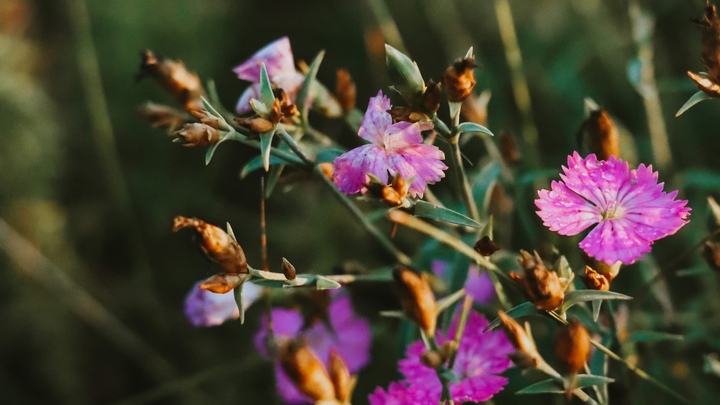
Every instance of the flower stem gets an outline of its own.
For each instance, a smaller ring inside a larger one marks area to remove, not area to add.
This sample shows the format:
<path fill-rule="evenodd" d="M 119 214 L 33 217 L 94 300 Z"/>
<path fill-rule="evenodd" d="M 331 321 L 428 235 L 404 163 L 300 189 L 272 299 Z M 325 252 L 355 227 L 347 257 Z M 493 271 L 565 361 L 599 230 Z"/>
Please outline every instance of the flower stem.
<path fill-rule="evenodd" d="M 451 369 L 453 368 L 457 353 L 464 330 L 466 325 L 470 310 L 472 307 L 473 297 L 469 295 L 466 295 L 463 303 L 462 310 L 457 328 L 454 339 L 453 349 L 448 362 L 448 368 Z"/>
<path fill-rule="evenodd" d="M 445 404 L 446 402 L 450 405 L 454 405 L 450 392 L 448 379 L 443 374 L 448 370 L 442 365 L 439 366 L 434 369 L 442 386 L 442 391 L 440 400 L 439 404 Z M 427 339 L 426 349 L 436 351 L 440 349 L 434 336 L 429 336 Z"/>
<path fill-rule="evenodd" d="M 313 167 L 314 163 L 302 150 L 293 137 L 289 135 L 282 125 L 277 125 L 277 132 L 281 138 L 290 148 L 303 162 L 307 167 Z"/>

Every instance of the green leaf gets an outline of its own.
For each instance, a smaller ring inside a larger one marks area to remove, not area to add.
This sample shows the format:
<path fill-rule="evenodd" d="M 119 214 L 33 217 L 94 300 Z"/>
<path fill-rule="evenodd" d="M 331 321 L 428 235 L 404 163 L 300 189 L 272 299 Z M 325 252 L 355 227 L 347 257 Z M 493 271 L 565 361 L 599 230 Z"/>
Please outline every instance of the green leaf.
<path fill-rule="evenodd" d="M 546 393 L 561 394 L 565 393 L 565 389 L 563 387 L 561 382 L 553 378 L 545 380 L 532 384 L 516 392 L 517 395 L 535 394 Z"/>
<path fill-rule="evenodd" d="M 634 342 L 638 343 L 645 342 L 670 341 L 680 341 L 684 340 L 684 336 L 676 334 L 672 334 L 663 332 L 647 331 L 640 331 L 636 332 L 633 332 L 628 336 L 627 341 L 630 342 Z"/>
<path fill-rule="evenodd" d="M 674 274 L 678 277 L 682 277 L 695 276 L 705 275 L 715 273 L 707 264 L 703 264 L 705 265 L 696 266 L 684 269 L 679 270 Z"/>
<path fill-rule="evenodd" d="M 597 322 L 602 305 L 602 300 L 593 300 L 595 301 L 591 301 L 592 313 L 593 321 Z"/>
<path fill-rule="evenodd" d="M 507 311 L 506 310 L 506 314 L 511 317 L 516 319 L 525 316 L 536 314 L 540 313 L 531 302 L 525 302 Z M 501 319 L 497 318 L 491 322 L 482 332 L 486 332 L 495 328 L 501 324 L 500 320 Z"/>
<path fill-rule="evenodd" d="M 541 169 L 539 170 L 534 170 L 526 173 L 518 177 L 516 181 L 516 184 L 523 187 L 533 183 L 538 179 L 549 178 L 558 176 L 558 169 Z"/>
<path fill-rule="evenodd" d="M 687 101 L 678 111 L 675 115 L 675 117 L 678 117 L 696 104 L 702 101 L 707 100 L 713 97 L 702 91 L 697 91 L 694 95 L 690 97 Z"/>
<path fill-rule="evenodd" d="M 450 101 L 448 102 L 450 115 L 452 122 L 459 122 L 459 116 L 462 105 L 462 102 L 456 102 Z M 460 124 L 458 127 L 458 133 L 463 132 L 465 132 L 459 130 Z"/>
<path fill-rule="evenodd" d="M 598 300 L 631 300 L 632 297 L 619 293 L 608 291 L 588 290 L 583 290 L 571 291 L 565 295 L 565 299 L 562 305 L 561 312 L 564 312 L 577 303 Z"/>
<path fill-rule="evenodd" d="M 473 181 L 472 188 L 472 192 L 474 199 L 479 205 L 481 216 L 485 218 L 488 214 L 489 206 L 493 189 L 500 174 L 502 169 L 501 163 L 496 162 L 490 162 L 483 168 Z"/>
<path fill-rule="evenodd" d="M 402 96 L 410 106 L 418 106 L 425 90 L 425 84 L 417 64 L 401 52 L 386 43 L 385 47 L 386 51 L 386 63 L 389 77 L 393 86 Z"/>
<path fill-rule="evenodd" d="M 321 290 L 332 289 L 336 289 L 341 287 L 341 285 L 335 281 L 325 277 L 321 276 L 316 276 L 316 284 L 315 282 L 316 289 Z"/>
<path fill-rule="evenodd" d="M 260 80 L 260 101 L 269 109 L 273 106 L 275 98 L 272 90 L 272 86 L 264 63 L 261 63 Z"/>
<path fill-rule="evenodd" d="M 230 134 L 228 132 L 228 135 L 221 138 L 216 142 L 210 145 L 206 152 L 205 160 L 205 164 L 208 166 L 213 156 L 219 145 L 223 142 L 228 139 Z"/>
<path fill-rule="evenodd" d="M 420 200 L 415 204 L 413 214 L 414 216 L 434 219 L 454 224 L 466 226 L 478 229 L 482 228 L 483 225 L 466 216 L 448 208 L 437 206 L 428 202 Z"/>
<path fill-rule="evenodd" d="M 272 193 L 280 178 L 285 167 L 284 163 L 279 165 L 271 166 L 266 179 L 265 184 L 265 193 L 264 198 L 269 199 Z"/>
<path fill-rule="evenodd" d="M 714 172 L 702 170 L 686 170 L 682 175 L 682 180 L 685 185 L 685 188 L 696 188 L 706 190 L 720 190 L 720 175 Z"/>
<path fill-rule="evenodd" d="M 325 51 L 320 51 L 311 64 L 305 77 L 296 99 L 297 107 L 301 115 L 303 122 L 307 122 L 309 106 L 310 104 L 310 93 L 314 83 L 321 63 L 324 57 Z"/>
<path fill-rule="evenodd" d="M 243 179 L 253 172 L 263 167 L 263 163 L 262 156 L 255 156 L 247 162 L 240 172 L 240 178 Z M 269 162 L 270 166 L 288 163 L 285 160 L 274 155 L 270 155 Z"/>
<path fill-rule="evenodd" d="M 238 304 L 237 306 L 239 310 L 240 315 L 239 317 L 241 325 L 244 324 L 245 316 L 244 305 L 242 305 L 242 291 L 244 283 L 239 284 L 235 289 L 236 298 L 235 296 L 236 301 Z"/>
<path fill-rule="evenodd" d="M 323 149 L 317 153 L 315 161 L 317 163 L 323 163 L 327 162 L 332 163 L 338 157 L 344 153 L 342 150 L 336 149 Z"/>
<path fill-rule="evenodd" d="M 270 163 L 270 151 L 272 147 L 272 142 L 276 129 L 275 127 L 271 130 L 260 134 L 260 150 L 262 159 L 263 167 L 267 173 L 269 169 Z"/>
<path fill-rule="evenodd" d="M 472 122 L 464 122 L 459 125 L 457 129 L 459 133 L 480 133 L 485 134 L 491 136 L 495 136 L 490 130 L 483 126 Z"/>
<path fill-rule="evenodd" d="M 575 376 L 575 380 L 573 388 L 580 389 L 596 385 L 602 385 L 614 382 L 616 380 L 604 376 L 583 374 L 579 374 Z"/>
<path fill-rule="evenodd" d="M 466 295 L 464 290 L 460 289 L 460 290 L 456 291 L 452 294 L 441 299 L 437 301 L 436 306 L 438 314 L 442 312 L 462 298 Z"/>

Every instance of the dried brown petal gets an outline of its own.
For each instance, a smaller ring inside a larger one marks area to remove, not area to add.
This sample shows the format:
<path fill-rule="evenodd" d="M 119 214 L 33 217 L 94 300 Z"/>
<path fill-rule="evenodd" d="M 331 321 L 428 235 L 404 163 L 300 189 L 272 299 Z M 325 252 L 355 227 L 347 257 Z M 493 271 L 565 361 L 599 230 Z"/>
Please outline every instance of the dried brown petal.
<path fill-rule="evenodd" d="M 579 135 L 582 137 L 581 142 L 585 143 L 591 153 L 595 153 L 599 160 L 607 160 L 611 156 L 619 157 L 620 149 L 618 131 L 610 115 L 603 109 L 599 109 L 591 112 L 589 116 L 583 123 L 580 128 Z"/>
<path fill-rule="evenodd" d="M 434 295 L 426 278 L 423 277 L 413 271 L 406 268 L 396 268 L 393 274 L 403 309 L 406 315 L 423 329 L 428 336 L 434 336 L 436 327 L 436 313 L 437 309 Z"/>
<path fill-rule="evenodd" d="M 713 97 L 720 97 L 720 84 L 714 80 L 702 74 L 698 74 L 688 71 L 687 74 L 696 84 L 700 90 Z"/>
<path fill-rule="evenodd" d="M 175 138 L 186 146 L 190 147 L 199 146 L 206 146 L 218 141 L 220 136 L 218 130 L 210 126 L 200 123 L 187 123 L 180 130 L 176 131 L 172 134 Z"/>
<path fill-rule="evenodd" d="M 538 254 L 530 255 L 527 251 L 521 250 L 521 263 L 524 269 L 522 276 L 512 272 L 509 275 L 523 286 L 529 298 L 538 309 L 542 309 L 550 311 L 558 308 L 562 303 L 564 299 L 564 289 L 556 272 L 547 269 Z"/>
<path fill-rule="evenodd" d="M 331 401 L 335 400 L 335 389 L 328 373 L 321 361 L 309 347 L 302 342 L 295 340 L 287 342 L 281 342 L 279 346 L 279 357 L 281 366 L 288 376 L 298 389 L 302 393 L 315 401 Z"/>
<path fill-rule="evenodd" d="M 336 84 L 335 95 L 343 111 L 346 112 L 351 110 L 355 107 L 357 94 L 356 90 L 356 86 L 348 71 L 344 69 L 338 69 L 336 72 Z"/>
<path fill-rule="evenodd" d="M 475 66 L 473 57 L 469 57 L 464 59 L 459 59 L 446 69 L 443 78 L 443 83 L 447 96 L 448 100 L 455 102 L 461 102 L 471 95 L 476 83 L 474 76 L 473 70 Z"/>
<path fill-rule="evenodd" d="M 355 383 L 354 379 L 351 375 L 347 366 L 343 359 L 334 351 L 330 352 L 329 367 L 329 374 L 334 387 L 335 399 L 341 403 L 349 403 Z"/>
<path fill-rule="evenodd" d="M 242 248 L 231 236 L 221 229 L 196 218 L 188 218 L 181 216 L 176 216 L 174 220 L 173 232 L 185 228 L 193 228 L 199 237 L 199 247 L 208 259 L 219 265 L 224 270 L 228 273 L 249 273 L 246 257 Z"/>
<path fill-rule="evenodd" d="M 590 266 L 585 265 L 585 277 L 581 277 L 583 282 L 588 289 L 603 291 L 608 291 L 610 288 L 610 281 L 606 277 L 590 267 Z"/>
<path fill-rule="evenodd" d="M 248 278 L 249 278 L 249 274 L 228 273 L 223 273 L 212 276 L 199 286 L 202 289 L 220 294 L 224 294 L 234 289 Z"/>
<path fill-rule="evenodd" d="M 157 80 L 166 90 L 184 104 L 186 110 L 202 109 L 202 103 L 201 98 L 205 93 L 200 80 L 197 74 L 188 72 L 183 62 L 160 58 L 156 57 L 152 51 L 148 50 L 141 51 L 142 62 L 140 67 L 140 71 L 137 76 L 140 79 L 146 76 L 150 76 Z"/>
<path fill-rule="evenodd" d="M 528 335 L 526 331 L 516 320 L 501 310 L 497 312 L 506 335 L 508 339 L 517 350 L 514 354 L 510 356 L 511 360 L 517 365 L 522 368 L 534 368 L 540 363 L 541 357 L 537 350 L 535 343 Z"/>
<path fill-rule="evenodd" d="M 590 356 L 591 350 L 590 336 L 586 327 L 581 323 L 575 319 L 571 319 L 569 323 L 561 327 L 555 339 L 555 351 L 556 355 L 565 369 L 568 374 L 577 374 L 583 367 Z"/>

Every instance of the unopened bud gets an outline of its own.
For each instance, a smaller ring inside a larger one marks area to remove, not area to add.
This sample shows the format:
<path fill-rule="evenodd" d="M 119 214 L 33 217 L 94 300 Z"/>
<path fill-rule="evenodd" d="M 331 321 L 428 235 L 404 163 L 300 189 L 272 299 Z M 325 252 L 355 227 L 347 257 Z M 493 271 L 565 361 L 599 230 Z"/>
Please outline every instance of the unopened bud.
<path fill-rule="evenodd" d="M 403 204 L 403 200 L 399 193 L 394 189 L 390 186 L 385 186 L 382 190 L 382 199 L 386 202 L 391 206 L 399 206 Z"/>
<path fill-rule="evenodd" d="M 585 143 L 590 152 L 596 154 L 599 160 L 608 160 L 610 156 L 619 157 L 620 150 L 618 130 L 609 114 L 603 109 L 599 109 L 591 112 L 589 116 L 581 126 L 579 134 L 581 143 Z"/>
<path fill-rule="evenodd" d="M 200 80 L 197 74 L 188 72 L 183 62 L 160 58 L 156 57 L 152 51 L 148 50 L 143 50 L 141 54 L 142 61 L 140 71 L 137 76 L 139 80 L 146 76 L 150 76 L 157 80 L 165 89 L 185 105 L 186 110 L 201 109 L 202 105 L 201 98 L 205 93 Z"/>
<path fill-rule="evenodd" d="M 440 107 L 441 93 L 441 83 L 435 83 L 431 78 L 427 84 L 426 90 L 423 94 L 421 102 L 423 110 L 427 115 L 431 116 L 435 114 Z"/>
<path fill-rule="evenodd" d="M 227 273 L 223 273 L 212 276 L 200 285 L 200 288 L 209 291 L 220 294 L 224 294 L 232 290 L 249 278 L 249 274 Z"/>
<path fill-rule="evenodd" d="M 496 243 L 486 235 L 477 241 L 473 247 L 473 249 L 482 255 L 486 257 L 491 255 L 500 249 Z"/>
<path fill-rule="evenodd" d="M 199 246 L 201 250 L 207 258 L 215 263 L 228 273 L 248 273 L 248 267 L 246 257 L 242 248 L 231 236 L 221 229 L 196 218 L 188 218 L 181 216 L 176 216 L 174 220 L 173 232 L 185 228 L 192 228 L 199 237 Z"/>
<path fill-rule="evenodd" d="M 387 44 L 385 46 L 387 71 L 393 86 L 401 95 L 405 100 L 409 106 L 418 108 L 425 90 L 425 84 L 417 64 L 401 52 Z"/>
<path fill-rule="evenodd" d="M 270 131 L 274 126 L 273 122 L 267 119 L 257 116 L 247 118 L 239 117 L 234 119 L 235 122 L 244 127 L 249 129 L 255 133 L 262 133 Z"/>
<path fill-rule="evenodd" d="M 211 114 L 205 109 L 201 109 L 197 110 L 190 110 L 191 114 L 202 123 L 211 127 L 218 130 L 225 129 L 225 124 L 223 124 L 219 118 Z"/>
<path fill-rule="evenodd" d="M 543 309 L 549 311 L 556 309 L 561 305 L 564 299 L 564 289 L 556 272 L 547 269 L 542 260 L 536 252 L 531 256 L 527 251 L 521 250 L 521 263 L 523 268 L 523 272 L 522 276 L 514 272 L 510 272 L 510 277 L 523 286 L 529 298 L 538 309 Z"/>
<path fill-rule="evenodd" d="M 300 392 L 315 401 L 331 401 L 335 400 L 335 389 L 326 369 L 320 360 L 306 344 L 296 340 L 288 342 L 281 342 L 279 346 L 279 358 L 282 368 Z"/>
<path fill-rule="evenodd" d="M 443 83 L 447 96 L 448 100 L 455 102 L 461 102 L 471 95 L 476 83 L 473 71 L 475 67 L 475 62 L 473 57 L 468 57 L 456 61 L 450 66 L 446 70 L 443 77 Z"/>
<path fill-rule="evenodd" d="M 355 383 L 355 378 L 352 377 L 346 364 L 342 358 L 334 350 L 330 353 L 329 366 L 329 374 L 334 387 L 335 399 L 342 404 L 348 403 L 351 399 Z"/>
<path fill-rule="evenodd" d="M 608 291 L 610 288 L 610 281 L 604 276 L 589 266 L 585 265 L 585 277 L 581 277 L 583 282 L 588 289 L 603 291 Z"/>
<path fill-rule="evenodd" d="M 138 114 L 149 121 L 154 128 L 158 127 L 167 128 L 170 133 L 181 126 L 190 119 L 187 114 L 180 110 L 167 106 L 148 102 L 137 109 Z"/>
<path fill-rule="evenodd" d="M 540 362 L 542 358 L 538 352 L 535 343 L 529 336 L 526 331 L 516 320 L 505 313 L 501 309 L 498 314 L 500 320 L 506 335 L 508 339 L 518 351 L 510 356 L 511 360 L 519 367 L 524 369 L 531 368 L 535 368 Z"/>
<path fill-rule="evenodd" d="M 400 299 L 401 304 L 406 315 L 413 321 L 429 336 L 434 336 L 436 327 L 436 314 L 437 309 L 434 295 L 426 278 L 421 276 L 413 271 L 406 268 L 398 268 L 394 270 L 393 275 Z"/>
<path fill-rule="evenodd" d="M 176 131 L 172 134 L 175 138 L 175 140 L 188 147 L 201 146 L 206 146 L 218 141 L 220 136 L 218 130 L 212 127 L 202 123 L 187 123 L 180 130 Z"/>
<path fill-rule="evenodd" d="M 288 280 L 294 280 L 296 277 L 296 272 L 295 268 L 286 258 L 282 258 L 282 271 L 285 276 Z"/>
<path fill-rule="evenodd" d="M 336 72 L 336 82 L 335 95 L 343 111 L 346 112 L 351 110 L 355 107 L 357 94 L 356 90 L 356 86 L 348 71 L 344 69 L 338 69 Z"/>
<path fill-rule="evenodd" d="M 585 326 L 575 319 L 571 319 L 569 323 L 561 327 L 556 336 L 555 343 L 555 353 L 568 374 L 576 374 L 583 368 L 591 353 L 591 345 L 589 332 Z"/>

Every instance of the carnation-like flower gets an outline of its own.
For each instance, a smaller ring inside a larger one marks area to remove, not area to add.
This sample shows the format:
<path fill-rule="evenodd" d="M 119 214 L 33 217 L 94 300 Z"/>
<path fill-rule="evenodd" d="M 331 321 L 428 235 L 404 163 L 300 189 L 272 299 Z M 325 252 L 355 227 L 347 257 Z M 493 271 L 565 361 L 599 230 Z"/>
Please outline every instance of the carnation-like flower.
<path fill-rule="evenodd" d="M 384 184 L 388 184 L 389 177 L 397 174 L 410 183 L 409 195 L 422 197 L 427 185 L 437 182 L 444 177 L 444 171 L 448 167 L 441 161 L 445 158 L 443 152 L 435 146 L 424 144 L 421 131 L 432 128 L 428 122 L 423 124 L 406 122 L 392 123 L 392 117 L 387 112 L 391 107 L 389 99 L 380 91 L 376 97 L 371 98 L 360 128 L 358 135 L 370 143 L 347 152 L 334 160 L 334 182 L 344 194 L 366 193 L 366 185 L 370 180 L 368 175 L 374 176 Z"/>
<path fill-rule="evenodd" d="M 236 106 L 236 111 L 241 114 L 251 111 L 250 99 L 260 99 L 260 92 L 259 88 L 261 66 L 264 62 L 269 80 L 285 91 L 291 101 L 295 101 L 298 92 L 303 82 L 304 76 L 296 70 L 293 55 L 288 37 L 283 37 L 267 45 L 233 70 L 239 78 L 254 83 L 243 92 Z"/>
<path fill-rule="evenodd" d="M 316 322 L 306 329 L 302 329 L 304 321 L 303 316 L 299 310 L 277 308 L 273 309 L 271 314 L 274 333 L 276 337 L 303 338 L 309 347 L 325 365 L 329 367 L 330 352 L 335 351 L 345 362 L 351 374 L 356 373 L 368 363 L 370 354 L 371 332 L 369 324 L 366 320 L 355 315 L 349 297 L 335 292 L 327 314 L 330 327 L 320 320 Z M 312 403 L 313 401 L 299 392 L 291 380 L 283 370 L 278 363 L 276 369 L 276 378 L 278 390 L 282 399 L 288 403 L 295 404 Z M 254 338 L 255 345 L 263 356 L 268 357 L 266 346 L 268 333 L 268 319 L 264 317 L 259 331 Z"/>
<path fill-rule="evenodd" d="M 491 278 L 487 271 L 480 272 L 478 266 L 473 264 L 468 271 L 468 276 L 464 287 L 467 294 L 473 297 L 474 301 L 481 304 L 488 304 L 496 298 L 496 291 Z M 431 266 L 433 273 L 447 284 L 451 282 L 450 263 L 440 260 L 433 260 Z"/>
<path fill-rule="evenodd" d="M 450 394 L 455 403 L 488 401 L 507 384 L 507 379 L 499 375 L 513 365 L 508 356 L 515 350 L 502 331 L 492 331 L 483 333 L 483 329 L 490 323 L 481 315 L 471 311 L 457 353 L 453 370 L 459 381 L 450 383 Z M 406 380 L 391 384 L 386 392 L 380 387 L 368 397 L 371 405 L 411 403 L 418 404 L 437 404 L 441 398 L 442 387 L 435 370 L 423 364 L 420 359 L 426 348 L 419 340 L 408 347 L 405 359 L 399 361 L 399 368 Z M 457 316 L 446 334 L 438 333 L 437 339 L 439 344 L 454 338 L 458 320 Z"/>
<path fill-rule="evenodd" d="M 207 327 L 220 325 L 226 321 L 239 318 L 240 314 L 238 306 L 236 302 L 234 292 L 229 292 L 224 294 L 220 294 L 199 288 L 204 280 L 195 284 L 185 298 L 184 309 L 185 314 L 188 320 L 193 326 L 200 327 Z M 259 298 L 262 292 L 262 287 L 256 285 L 251 283 L 246 283 L 241 287 L 236 288 L 243 288 L 242 295 L 242 302 L 243 310 L 247 310 L 247 308 Z"/>
<path fill-rule="evenodd" d="M 611 265 L 619 261 L 626 265 L 632 263 L 650 250 L 654 241 L 674 233 L 686 224 L 690 211 L 686 200 L 675 200 L 678 191 L 663 192 L 663 183 L 658 183 L 658 173 L 652 171 L 652 167 L 642 164 L 636 169 L 630 170 L 627 163 L 612 156 L 606 161 L 599 161 L 593 153 L 583 160 L 576 151 L 568 160 L 568 166 L 563 168 L 562 181 L 552 181 L 550 190 L 540 190 L 535 204 L 540 209 L 537 213 L 549 229 L 563 235 L 576 235 L 591 226 L 597 224 L 578 245 L 589 255 Z"/>

